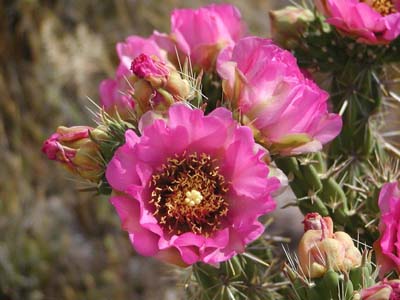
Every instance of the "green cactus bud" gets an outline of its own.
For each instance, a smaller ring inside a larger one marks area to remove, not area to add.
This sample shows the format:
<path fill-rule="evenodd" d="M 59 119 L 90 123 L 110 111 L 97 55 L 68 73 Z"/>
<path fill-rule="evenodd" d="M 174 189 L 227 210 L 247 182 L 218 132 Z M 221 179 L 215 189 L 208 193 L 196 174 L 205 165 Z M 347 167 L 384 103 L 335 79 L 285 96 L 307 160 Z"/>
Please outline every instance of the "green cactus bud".
<path fill-rule="evenodd" d="M 369 287 L 376 283 L 372 275 L 373 271 L 371 260 L 371 258 L 368 251 L 364 251 L 362 255 L 362 261 L 361 266 L 351 269 L 349 275 L 351 280 L 353 284 L 355 290 L 360 290 L 363 288 Z"/>
<path fill-rule="evenodd" d="M 355 290 L 360 290 L 363 286 L 363 279 L 365 270 L 363 266 L 361 266 L 351 270 L 349 275 L 352 282 Z"/>
<path fill-rule="evenodd" d="M 339 274 L 335 271 L 333 269 L 329 269 L 324 275 L 321 279 L 316 280 L 316 287 L 319 293 L 320 297 L 320 299 L 326 299 L 339 300 L 338 298 L 339 294 L 340 274 Z"/>
<path fill-rule="evenodd" d="M 344 274 L 344 278 L 343 295 L 345 300 L 351 300 L 353 299 L 354 287 L 352 281 L 351 281 L 348 273 L 346 271 Z"/>

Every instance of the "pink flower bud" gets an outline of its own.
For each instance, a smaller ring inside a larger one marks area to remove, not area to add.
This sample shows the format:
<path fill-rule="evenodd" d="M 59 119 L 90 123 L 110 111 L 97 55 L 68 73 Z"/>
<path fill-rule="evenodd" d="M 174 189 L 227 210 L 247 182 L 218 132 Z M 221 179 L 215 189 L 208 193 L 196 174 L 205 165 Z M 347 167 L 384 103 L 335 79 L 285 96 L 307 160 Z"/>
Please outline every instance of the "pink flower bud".
<path fill-rule="evenodd" d="M 50 138 L 45 141 L 42 147 L 42 152 L 45 153 L 50 160 L 56 160 L 60 162 L 64 163 L 68 166 L 72 166 L 72 160 L 75 156 L 80 143 L 89 137 L 89 131 L 93 128 L 85 126 L 76 126 L 69 128 L 61 126 L 57 129 L 56 133 L 52 134 Z"/>
<path fill-rule="evenodd" d="M 186 98 L 190 92 L 190 87 L 188 81 L 182 78 L 180 74 L 175 68 L 175 67 L 162 61 L 156 56 L 150 56 L 142 53 L 132 61 L 131 69 L 134 74 L 132 81 L 134 91 L 133 93 L 133 97 L 136 104 L 135 108 L 137 116 L 139 117 L 150 110 L 166 111 L 169 106 Z"/>
<path fill-rule="evenodd" d="M 383 280 L 376 285 L 368 288 L 361 291 L 361 300 L 396 300 L 400 299 L 400 280 Z"/>
<path fill-rule="evenodd" d="M 303 221 L 304 227 L 304 231 L 311 230 L 309 229 L 318 230 L 324 230 L 326 231 L 328 236 L 331 236 L 333 233 L 333 223 L 331 218 L 329 217 L 322 217 L 317 213 L 308 213 Z"/>
<path fill-rule="evenodd" d="M 155 56 L 151 57 L 143 53 L 134 59 L 131 65 L 131 69 L 134 74 L 141 79 L 145 79 L 155 85 L 160 85 L 165 82 L 168 78 L 170 72 L 165 63 L 161 61 L 158 57 Z"/>
<path fill-rule="evenodd" d="M 122 119 L 127 120 L 131 119 L 135 108 L 133 96 L 134 91 L 132 87 L 131 77 L 137 77 L 132 75 L 130 68 L 133 60 L 142 53 L 152 56 L 155 55 L 163 61 L 167 61 L 167 56 L 165 51 L 161 49 L 156 40 L 159 40 L 160 33 L 155 33 L 147 38 L 136 36 L 128 36 L 124 42 L 118 43 L 116 47 L 119 60 L 119 65 L 115 73 L 114 77 L 102 81 L 99 88 L 100 96 L 100 104 L 109 115 L 116 116 L 117 113 Z"/>
<path fill-rule="evenodd" d="M 355 246 L 350 236 L 344 232 L 337 232 L 333 233 L 333 223 L 330 217 L 326 217 L 322 218 L 318 213 L 312 213 L 306 215 L 304 222 L 303 220 L 305 232 L 299 244 L 298 250 L 300 266 L 305 276 L 312 278 L 317 278 L 322 276 L 330 268 L 336 271 L 347 271 L 361 264 L 361 253 Z"/>
<path fill-rule="evenodd" d="M 54 160 L 60 162 L 65 168 L 71 172 L 91 181 L 96 182 L 100 179 L 103 171 L 98 159 L 99 159 L 98 145 L 90 138 L 90 133 L 100 139 L 104 139 L 106 136 L 105 132 L 100 129 L 95 129 L 85 126 L 79 126 L 69 127 L 60 126 L 54 134 L 48 139 L 44 143 L 42 147 L 42 152 L 45 153 L 50 160 Z"/>

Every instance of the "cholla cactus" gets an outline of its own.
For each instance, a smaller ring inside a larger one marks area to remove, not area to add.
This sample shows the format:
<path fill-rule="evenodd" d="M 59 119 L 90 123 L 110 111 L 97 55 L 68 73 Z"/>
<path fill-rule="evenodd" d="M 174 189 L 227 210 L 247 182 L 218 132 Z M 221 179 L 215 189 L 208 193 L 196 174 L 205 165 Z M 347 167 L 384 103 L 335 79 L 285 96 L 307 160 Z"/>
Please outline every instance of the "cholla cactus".
<path fill-rule="evenodd" d="M 385 100 L 395 93 L 389 93 L 380 80 L 386 65 L 400 60 L 399 49 L 398 25 L 390 26 L 377 35 L 377 27 L 360 28 L 367 25 L 359 21 L 368 17 L 350 13 L 345 18 L 345 12 L 356 11 L 354 7 L 362 7 L 367 15 L 377 14 L 375 6 L 369 2 L 351 0 L 338 2 L 329 0 L 316 2 L 317 7 L 310 8 L 314 13 L 314 18 L 309 18 L 306 26 L 303 22 L 302 30 L 297 31 L 296 42 L 288 45 L 295 55 L 300 65 L 316 78 L 320 78 L 330 94 L 330 100 L 334 111 L 342 116 L 343 126 L 341 133 L 324 153 L 306 157 L 278 159 L 277 163 L 287 174 L 291 174 L 291 186 L 298 199 L 297 203 L 304 214 L 315 210 L 324 216 L 331 216 L 337 226 L 344 228 L 353 236 L 359 235 L 362 240 L 371 245 L 377 237 L 377 219 L 379 212 L 377 205 L 377 194 L 385 180 L 376 178 L 383 175 L 396 173 L 395 168 L 396 162 L 389 158 L 393 153 L 399 153 L 397 149 L 385 142 L 378 129 L 382 127 L 383 118 L 376 117 L 381 113 Z M 398 12 L 386 17 L 398 21 Z M 381 6 L 389 5 L 390 0 Z"/>
<path fill-rule="evenodd" d="M 378 248 L 398 266 L 398 246 L 391 231 L 398 213 L 377 202 L 378 191 L 385 180 L 379 177 L 384 162 L 390 161 L 373 115 L 380 111 L 385 90 L 379 80 L 384 64 L 398 60 L 398 30 L 392 26 L 362 26 L 358 19 L 353 22 L 342 12 L 356 13 L 355 7 L 377 9 L 375 4 L 366 1 L 357 6 L 358 0 L 341 0 L 337 7 L 333 0 L 317 2 L 318 9 L 301 7 L 272 12 L 273 36 L 293 52 L 282 49 L 269 39 L 251 36 L 244 37 L 245 27 L 236 8 L 230 5 L 212 5 L 198 9 L 175 10 L 172 15 L 172 32 L 168 34 L 155 33 L 149 38 L 131 37 L 117 49 L 121 61 L 114 79 L 102 83 L 102 106 L 98 115 L 99 126 L 95 129 L 86 128 L 60 129 L 58 135 L 50 137 L 44 148 L 49 157 L 60 161 L 76 174 L 94 182 L 99 193 L 108 194 L 134 249 L 140 254 L 190 270 L 186 286 L 187 294 L 194 299 L 285 299 L 287 292 L 278 264 L 273 259 L 273 245 L 264 241 L 265 225 L 260 218 L 276 208 L 275 197 L 282 183 L 270 170 L 277 166 L 286 174 L 300 210 L 306 215 L 304 222 L 305 231 L 298 248 L 298 258 L 290 259 L 284 271 L 293 288 L 289 293 L 292 299 L 357 300 L 374 283 L 378 271 L 374 270 L 370 252 L 360 250 L 354 236 L 369 245 L 378 238 L 378 216 L 390 217 L 379 225 L 389 236 L 381 237 Z M 389 16 L 375 15 L 377 20 L 386 20 L 385 25 L 397 25 L 400 18 L 390 10 Z M 316 84 L 312 77 L 318 78 L 322 74 L 329 79 L 328 93 Z M 95 164 L 81 156 L 81 152 L 99 157 Z M 202 25 L 198 28 L 193 26 L 193 20 Z M 397 201 L 397 193 L 390 202 Z M 179 62 L 185 59 L 183 69 Z M 382 258 L 378 252 L 378 263 Z"/>
<path fill-rule="evenodd" d="M 185 285 L 187 294 L 189 299 L 198 300 L 220 299 L 229 300 L 235 299 L 242 300 L 254 299 L 273 300 L 285 299 L 284 292 L 288 285 L 282 276 L 280 270 L 281 266 L 278 260 L 273 258 L 276 251 L 276 241 L 262 239 L 249 246 L 247 252 L 221 264 L 217 267 L 204 264 L 198 264 L 193 267 L 191 272 Z"/>

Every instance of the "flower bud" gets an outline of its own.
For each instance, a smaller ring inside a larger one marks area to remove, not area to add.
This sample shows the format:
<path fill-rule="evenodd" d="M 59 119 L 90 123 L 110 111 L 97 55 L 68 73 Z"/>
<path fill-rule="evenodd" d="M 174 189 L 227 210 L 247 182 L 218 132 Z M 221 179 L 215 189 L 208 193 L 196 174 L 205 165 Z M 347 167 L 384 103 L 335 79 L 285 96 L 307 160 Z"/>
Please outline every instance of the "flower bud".
<path fill-rule="evenodd" d="M 361 254 L 354 244 L 350 236 L 344 232 L 333 232 L 333 223 L 330 217 L 326 217 L 322 218 L 318 213 L 306 214 L 304 222 L 303 220 L 305 232 L 299 244 L 298 250 L 299 254 L 299 260 L 302 271 L 307 277 L 314 278 L 322 277 L 330 268 L 336 271 L 348 271 L 361 264 Z"/>
<path fill-rule="evenodd" d="M 77 126 L 69 127 L 60 126 L 50 138 L 45 141 L 42 147 L 42 152 L 45 153 L 50 160 L 55 160 L 61 163 L 65 168 L 71 172 L 91 181 L 96 182 L 100 179 L 103 173 L 103 169 L 99 161 L 99 146 L 92 138 L 98 142 L 107 138 L 105 131 L 100 128 L 93 129 L 93 128 L 85 126 Z"/>
<path fill-rule="evenodd" d="M 187 80 L 182 79 L 178 71 L 172 65 L 168 65 L 160 60 L 157 56 L 149 56 L 145 54 L 141 54 L 132 61 L 131 69 L 134 74 L 132 81 L 133 81 L 134 92 L 133 96 L 137 104 L 136 111 L 139 117 L 147 111 L 151 110 L 151 109 L 164 111 L 175 102 L 177 102 L 187 98 L 190 92 L 190 86 Z"/>
<path fill-rule="evenodd" d="M 333 226 L 332 219 L 329 217 L 322 217 L 317 213 L 308 213 L 303 221 L 304 227 L 304 231 L 311 230 L 309 229 L 316 230 L 325 230 L 327 234 L 327 235 L 331 236 L 333 233 Z"/>
<path fill-rule="evenodd" d="M 361 293 L 361 300 L 393 300 L 400 299 L 400 280 L 382 280 L 384 281 L 380 282 L 376 285 L 362 290 Z"/>
<path fill-rule="evenodd" d="M 165 63 L 160 60 L 157 56 L 150 57 L 150 56 L 143 53 L 136 57 L 133 61 L 131 65 L 131 70 L 138 78 L 147 80 L 154 88 L 156 88 L 164 85 L 168 78 L 170 72 Z"/>
<path fill-rule="evenodd" d="M 272 39 L 278 44 L 285 48 L 289 49 L 293 49 L 297 44 L 303 32 L 306 28 L 307 24 L 314 20 L 314 16 L 311 10 L 303 8 L 291 6 L 288 6 L 284 8 L 279 10 L 270 11 L 269 16 L 270 14 L 271 29 Z"/>

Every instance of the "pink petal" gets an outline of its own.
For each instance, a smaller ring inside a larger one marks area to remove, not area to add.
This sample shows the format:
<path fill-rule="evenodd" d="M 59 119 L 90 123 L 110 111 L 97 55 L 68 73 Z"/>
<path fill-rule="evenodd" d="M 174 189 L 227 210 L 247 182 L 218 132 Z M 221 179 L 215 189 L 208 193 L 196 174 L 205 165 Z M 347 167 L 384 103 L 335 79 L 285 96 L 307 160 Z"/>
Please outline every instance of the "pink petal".
<path fill-rule="evenodd" d="M 151 256 L 155 255 L 158 251 L 157 243 L 158 239 L 156 235 L 149 231 L 143 229 L 139 224 L 139 205 L 135 199 L 129 198 L 125 196 L 113 196 L 110 200 L 116 209 L 121 221 L 123 229 L 129 232 L 130 239 L 137 252 L 142 255 L 147 256 Z"/>
<path fill-rule="evenodd" d="M 126 190 L 129 185 L 134 184 L 140 184 L 139 178 L 136 173 L 135 167 L 135 163 L 137 160 L 134 154 L 134 150 L 133 149 L 138 142 L 139 138 L 132 130 L 128 130 L 125 135 L 126 140 L 126 144 L 117 149 L 112 160 L 107 164 L 106 175 L 107 180 L 112 187 L 117 190 L 122 191 Z"/>

